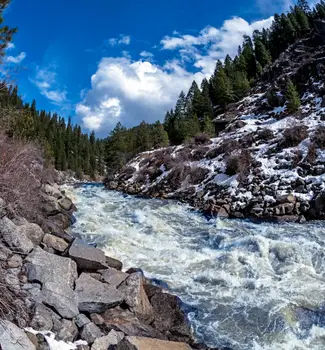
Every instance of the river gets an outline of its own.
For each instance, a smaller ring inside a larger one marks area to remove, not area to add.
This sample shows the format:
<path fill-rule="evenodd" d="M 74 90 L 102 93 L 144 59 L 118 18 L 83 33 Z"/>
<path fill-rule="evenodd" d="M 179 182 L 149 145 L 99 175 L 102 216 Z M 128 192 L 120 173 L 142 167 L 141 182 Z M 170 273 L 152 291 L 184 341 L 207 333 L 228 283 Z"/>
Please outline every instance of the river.
<path fill-rule="evenodd" d="M 83 185 L 65 188 L 78 208 L 75 225 L 71 228 L 90 242 L 96 242 L 108 255 L 123 261 L 125 268 L 140 267 L 148 278 L 155 278 L 183 300 L 197 339 L 213 346 L 228 346 L 236 350 L 280 350 L 325 349 L 325 224 L 320 222 L 301 224 L 288 224 L 254 223 L 244 220 L 209 220 L 186 205 L 171 201 L 138 198 L 107 190 L 101 185 Z"/>

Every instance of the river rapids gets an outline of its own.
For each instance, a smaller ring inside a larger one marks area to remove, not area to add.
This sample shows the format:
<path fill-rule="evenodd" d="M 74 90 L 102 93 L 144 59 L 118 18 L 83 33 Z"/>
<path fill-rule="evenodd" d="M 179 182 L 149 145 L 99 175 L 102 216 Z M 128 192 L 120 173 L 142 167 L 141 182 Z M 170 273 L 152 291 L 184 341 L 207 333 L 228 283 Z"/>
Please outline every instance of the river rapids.
<path fill-rule="evenodd" d="M 254 223 L 244 220 L 230 220 L 208 219 L 188 206 L 177 202 L 138 198 L 107 190 L 101 184 L 65 187 L 77 207 L 76 222 L 71 230 L 82 235 L 88 242 L 96 242 L 108 255 L 123 261 L 125 268 L 140 267 L 148 278 L 154 279 L 182 299 L 197 339 L 211 346 L 229 347 L 235 350 L 284 350 L 325 349 L 325 224 L 320 222 L 301 224 L 288 224 Z"/>

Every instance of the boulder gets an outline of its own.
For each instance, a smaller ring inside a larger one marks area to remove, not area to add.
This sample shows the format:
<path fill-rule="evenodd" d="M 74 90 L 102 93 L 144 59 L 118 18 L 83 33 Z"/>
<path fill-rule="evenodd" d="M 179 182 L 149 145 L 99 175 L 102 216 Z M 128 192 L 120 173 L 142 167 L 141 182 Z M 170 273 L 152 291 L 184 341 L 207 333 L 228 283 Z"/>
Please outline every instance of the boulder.
<path fill-rule="evenodd" d="M 31 327 L 36 330 L 41 331 L 45 330 L 47 331 L 51 331 L 53 327 L 52 314 L 51 310 L 46 307 L 45 305 L 41 304 L 37 304 L 34 311 L 34 315 L 31 322 Z"/>
<path fill-rule="evenodd" d="M 109 268 L 104 270 L 99 271 L 101 274 L 102 280 L 112 286 L 117 287 L 123 282 L 124 282 L 127 277 L 129 276 L 127 273 L 117 270 L 113 268 Z"/>
<path fill-rule="evenodd" d="M 63 257 L 48 253 L 43 250 L 39 247 L 37 247 L 29 254 L 25 260 L 25 266 L 27 274 L 28 280 L 32 282 L 38 282 L 44 284 L 47 282 L 53 282 L 51 283 L 62 285 L 62 294 L 64 294 L 64 289 L 67 285 L 71 290 L 74 286 L 74 283 L 78 275 L 76 263 L 71 259 Z"/>
<path fill-rule="evenodd" d="M 63 239 L 55 236 L 51 234 L 45 234 L 44 239 L 43 237 L 43 242 L 47 247 L 52 248 L 57 251 L 62 253 L 68 248 L 69 244 Z"/>
<path fill-rule="evenodd" d="M 50 282 L 46 282 L 43 286 L 42 292 L 41 294 L 43 302 L 50 306 L 54 308 L 61 317 L 69 319 L 73 318 L 79 314 L 77 298 L 75 293 L 68 285 L 64 284 Z"/>
<path fill-rule="evenodd" d="M 36 350 L 35 345 L 31 341 L 23 330 L 19 328 L 14 324 L 6 320 L 1 320 L 0 325 L 0 342 L 2 350 Z"/>
<path fill-rule="evenodd" d="M 81 339 L 85 340 L 88 344 L 92 344 L 96 339 L 102 337 L 103 335 L 102 331 L 93 323 L 87 323 L 83 328 L 81 334 Z"/>
<path fill-rule="evenodd" d="M 20 232 L 23 231 L 26 236 L 32 241 L 35 246 L 37 246 L 41 243 L 44 236 L 44 233 L 40 226 L 39 226 L 36 224 L 32 223 L 29 223 L 19 226 L 19 230 Z"/>
<path fill-rule="evenodd" d="M 167 339 L 160 331 L 153 328 L 152 326 L 145 323 L 134 315 L 133 313 L 127 310 L 118 307 L 116 308 L 107 310 L 102 314 L 106 327 L 115 329 L 120 331 L 127 335 L 134 336 L 141 336 L 150 337 L 154 338 Z"/>
<path fill-rule="evenodd" d="M 93 344 L 91 348 L 91 350 L 106 350 L 112 345 L 116 345 L 124 338 L 124 334 L 120 332 L 114 331 L 116 330 L 111 330 L 107 336 L 104 336 L 96 339 Z"/>
<path fill-rule="evenodd" d="M 72 244 L 69 250 L 69 255 L 72 259 L 76 261 L 79 269 L 88 271 L 93 270 L 103 269 L 107 268 L 105 256 L 104 252 L 99 249 L 90 246 L 81 240 L 79 239 L 75 239 Z"/>
<path fill-rule="evenodd" d="M 106 255 L 105 259 L 106 261 L 106 265 L 117 270 L 121 271 L 123 267 L 123 266 L 122 262 L 118 260 L 111 257 L 107 257 Z"/>
<path fill-rule="evenodd" d="M 128 277 L 118 288 L 124 297 L 125 303 L 127 304 L 131 311 L 135 313 L 139 317 L 147 321 L 151 320 L 153 316 L 153 310 L 146 293 L 144 287 L 144 276 L 140 273 L 131 273 Z"/>
<path fill-rule="evenodd" d="M 156 339 L 141 337 L 127 337 L 117 346 L 117 350 L 174 350 L 191 350 L 191 348 L 188 344 L 176 342 L 167 341 Z"/>
<path fill-rule="evenodd" d="M 17 226 L 10 220 L 6 217 L 0 219 L 0 232 L 2 236 L 3 241 L 7 244 L 10 249 L 16 252 L 24 254 L 28 254 L 32 250 L 34 246 L 32 241 L 27 237 L 26 233 Z"/>
<path fill-rule="evenodd" d="M 22 257 L 20 255 L 16 255 L 16 254 L 12 256 L 8 259 L 7 264 L 8 268 L 17 268 L 22 266 Z"/>
<path fill-rule="evenodd" d="M 44 186 L 44 190 L 47 195 L 48 193 L 48 195 L 58 199 L 62 197 L 62 194 L 57 184 L 51 185 L 47 184 Z"/>
<path fill-rule="evenodd" d="M 82 328 L 85 325 L 91 322 L 88 317 L 83 314 L 78 314 L 75 318 L 74 320 L 76 325 L 77 325 L 78 328 Z"/>
<path fill-rule="evenodd" d="M 82 273 L 76 281 L 76 286 L 75 291 L 77 295 L 79 312 L 99 313 L 103 312 L 108 309 L 117 306 L 123 302 L 123 295 L 117 289 L 99 281 L 93 278 L 88 274 Z"/>
<path fill-rule="evenodd" d="M 57 339 L 66 342 L 74 342 L 77 337 L 78 333 L 78 329 L 73 321 L 63 319 L 61 323 L 61 328 L 59 332 L 57 334 Z"/>
<path fill-rule="evenodd" d="M 73 205 L 72 201 L 68 198 L 66 197 L 62 197 L 64 198 L 59 199 L 58 202 L 61 208 L 67 211 L 71 210 L 73 206 Z"/>

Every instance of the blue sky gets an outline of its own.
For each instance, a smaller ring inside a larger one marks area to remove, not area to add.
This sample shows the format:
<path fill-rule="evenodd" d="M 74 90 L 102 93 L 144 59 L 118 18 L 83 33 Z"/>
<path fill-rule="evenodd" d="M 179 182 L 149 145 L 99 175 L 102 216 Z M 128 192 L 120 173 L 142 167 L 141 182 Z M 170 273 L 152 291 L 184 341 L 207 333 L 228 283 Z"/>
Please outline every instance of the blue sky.
<path fill-rule="evenodd" d="M 264 0 L 232 1 L 200 0 L 139 0 L 135 1 L 91 0 L 13 0 L 6 14 L 6 22 L 12 26 L 17 26 L 19 30 L 13 41 L 14 45 L 7 50 L 6 68 L 10 71 L 10 76 L 19 86 L 21 94 L 26 101 L 36 99 L 38 108 L 58 112 L 66 117 L 71 116 L 74 122 L 80 123 L 85 131 L 95 130 L 98 136 L 106 136 L 119 120 L 126 126 L 136 125 L 143 120 L 151 122 L 164 117 L 165 111 L 173 106 L 180 91 L 187 89 L 194 78 L 200 82 L 204 76 L 210 75 L 218 58 L 223 58 L 226 53 L 234 54 L 244 34 L 251 34 L 253 30 L 270 25 L 273 13 L 286 10 L 291 3 L 287 0 L 268 1 Z"/>

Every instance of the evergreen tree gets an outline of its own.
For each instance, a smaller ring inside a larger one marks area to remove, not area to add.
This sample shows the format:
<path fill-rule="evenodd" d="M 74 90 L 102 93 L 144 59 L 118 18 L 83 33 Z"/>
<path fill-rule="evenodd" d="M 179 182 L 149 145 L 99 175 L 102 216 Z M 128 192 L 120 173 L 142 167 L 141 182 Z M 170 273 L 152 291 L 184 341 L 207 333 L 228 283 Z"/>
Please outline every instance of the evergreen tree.
<path fill-rule="evenodd" d="M 250 89 L 250 85 L 245 73 L 237 71 L 237 72 L 234 73 L 233 82 L 233 90 L 235 98 L 238 100 L 246 96 Z"/>
<path fill-rule="evenodd" d="M 213 122 L 212 121 L 209 116 L 205 116 L 203 123 L 203 125 L 202 132 L 206 134 L 211 137 L 214 137 L 215 135 L 215 126 Z"/>
<path fill-rule="evenodd" d="M 297 112 L 301 104 L 299 94 L 295 86 L 291 80 L 289 80 L 287 84 L 286 94 L 287 104 L 287 109 L 289 113 L 293 113 Z"/>
<path fill-rule="evenodd" d="M 307 0 L 298 0 L 297 5 L 304 13 L 310 13 L 311 11 L 310 7 Z"/>
<path fill-rule="evenodd" d="M 214 87 L 217 104 L 218 104 L 225 108 L 229 103 L 233 101 L 233 91 L 230 80 L 227 76 L 223 68 L 221 68 L 217 73 L 217 74 Z"/>

